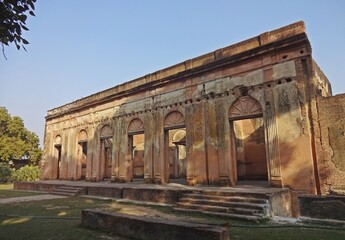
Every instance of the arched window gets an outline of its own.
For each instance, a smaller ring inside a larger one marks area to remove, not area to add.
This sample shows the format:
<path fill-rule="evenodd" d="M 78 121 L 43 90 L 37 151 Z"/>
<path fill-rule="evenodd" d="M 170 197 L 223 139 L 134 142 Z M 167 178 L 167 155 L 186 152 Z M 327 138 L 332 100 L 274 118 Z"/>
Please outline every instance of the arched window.
<path fill-rule="evenodd" d="M 55 137 L 54 144 L 55 145 L 61 145 L 62 139 L 60 135 L 58 135 Z"/>
<path fill-rule="evenodd" d="M 87 141 L 88 137 L 87 132 L 85 130 L 81 130 L 78 135 L 78 142 L 83 142 Z"/>
<path fill-rule="evenodd" d="M 253 98 L 249 96 L 242 96 L 237 99 L 232 105 L 229 110 L 229 117 L 232 119 L 236 119 L 246 117 L 258 116 L 262 116 L 262 109 L 261 105 L 258 101 Z"/>
<path fill-rule="evenodd" d="M 110 126 L 108 125 L 106 125 L 102 127 L 101 131 L 100 136 L 102 139 L 107 138 L 111 138 L 113 136 L 113 132 Z"/>
<path fill-rule="evenodd" d="M 134 133 L 143 132 L 144 130 L 144 126 L 143 122 L 139 119 L 133 119 L 130 123 L 128 127 L 128 133 Z"/>
<path fill-rule="evenodd" d="M 184 117 L 181 112 L 177 111 L 172 111 L 174 112 L 170 112 L 165 118 L 164 125 L 165 128 L 169 128 L 174 127 L 183 126 L 185 125 L 185 121 Z"/>

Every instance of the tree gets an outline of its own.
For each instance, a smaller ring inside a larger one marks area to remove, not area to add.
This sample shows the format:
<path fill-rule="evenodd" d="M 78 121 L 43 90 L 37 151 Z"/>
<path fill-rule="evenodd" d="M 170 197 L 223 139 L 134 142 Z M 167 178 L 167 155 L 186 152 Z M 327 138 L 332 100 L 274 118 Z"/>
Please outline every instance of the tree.
<path fill-rule="evenodd" d="M 26 25 L 27 15 L 27 10 L 30 15 L 35 16 L 34 12 L 36 0 L 0 0 L 0 42 L 2 47 L 2 51 L 5 58 L 6 59 L 4 52 L 4 45 L 9 46 L 9 43 L 14 43 L 18 50 L 22 47 L 26 52 L 25 45 L 30 43 L 22 37 L 22 30 L 29 30 Z"/>
<path fill-rule="evenodd" d="M 42 151 L 39 146 L 39 140 L 38 136 L 34 133 L 29 131 L 25 128 L 23 120 L 17 116 L 12 117 L 8 112 L 5 107 L 0 107 L 0 161 L 7 161 L 19 159 L 29 159 L 32 164 L 37 164 L 40 159 L 42 155 Z"/>

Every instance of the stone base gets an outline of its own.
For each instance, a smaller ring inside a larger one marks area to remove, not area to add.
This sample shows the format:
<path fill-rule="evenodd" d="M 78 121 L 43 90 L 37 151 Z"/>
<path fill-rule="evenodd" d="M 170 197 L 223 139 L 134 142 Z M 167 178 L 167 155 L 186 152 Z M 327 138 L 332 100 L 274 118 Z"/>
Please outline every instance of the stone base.
<path fill-rule="evenodd" d="M 345 221 L 345 196 L 331 196 L 333 195 L 326 196 L 304 195 L 299 197 L 299 201 L 301 217 L 305 217 L 321 219 L 331 219 L 336 220 Z"/>
<path fill-rule="evenodd" d="M 157 218 L 149 218 L 145 217 L 121 214 L 94 210 L 82 210 L 82 225 L 89 228 L 109 231 L 116 234 L 134 239 L 149 240 L 153 239 L 168 240 L 189 240 L 193 239 L 204 240 L 229 240 L 228 230 L 224 227 L 217 227 L 209 225 L 183 222 Z"/>
<path fill-rule="evenodd" d="M 122 198 L 127 199 L 141 201 L 152 202 L 156 202 L 168 204 L 174 204 L 178 200 L 180 193 L 181 192 L 177 190 L 161 189 L 156 189 L 134 188 L 123 188 L 122 191 Z"/>
<path fill-rule="evenodd" d="M 116 198 L 121 198 L 122 192 L 121 193 L 122 189 L 121 188 L 107 187 L 92 187 L 88 186 L 87 189 L 87 195 L 98 196 Z"/>

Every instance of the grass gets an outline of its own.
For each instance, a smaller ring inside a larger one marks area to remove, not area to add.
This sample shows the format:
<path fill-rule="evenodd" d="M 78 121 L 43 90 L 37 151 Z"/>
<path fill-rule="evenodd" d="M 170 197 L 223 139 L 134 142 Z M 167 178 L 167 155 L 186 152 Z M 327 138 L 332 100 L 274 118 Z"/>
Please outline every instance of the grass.
<path fill-rule="evenodd" d="M 113 202 L 75 197 L 70 198 L 49 200 L 44 200 L 36 202 L 17 203 L 2 205 L 0 205 L 0 233 L 0 239 L 26 239 L 30 240 L 63 239 L 105 239 L 124 240 L 127 239 L 108 233 L 87 229 L 80 226 L 80 219 L 68 219 L 68 217 L 80 217 L 82 209 L 89 208 L 110 207 Z M 54 217 L 54 219 L 40 218 L 35 218 L 32 216 Z M 6 214 L 17 217 L 4 216 Z"/>
<path fill-rule="evenodd" d="M 0 205 L 0 239 L 52 239 L 109 239 L 122 240 L 127 239 L 108 233 L 84 228 L 80 226 L 80 219 L 68 219 L 68 217 L 74 217 L 79 218 L 81 210 L 87 208 L 105 208 L 112 211 L 121 212 L 125 211 L 135 213 L 140 212 L 143 207 L 134 204 L 118 203 L 113 201 L 78 197 L 50 200 L 44 200 L 35 202 L 17 203 Z M 283 226 L 278 228 L 267 223 L 259 225 L 251 222 L 235 221 L 214 217 L 206 216 L 202 214 L 191 214 L 176 212 L 167 207 L 145 207 L 148 214 L 154 212 L 159 215 L 166 215 L 178 217 L 189 221 L 209 223 L 222 225 L 226 224 L 230 226 L 229 231 L 231 240 L 253 239 L 258 240 L 268 240 L 272 239 L 287 240 L 303 239 L 308 240 L 320 240 L 324 239 L 341 240 L 345 239 L 345 230 L 316 228 L 308 228 L 297 226 Z M 33 218 L 32 216 L 54 217 L 56 219 L 51 219 Z M 4 216 L 5 214 L 18 215 L 17 217 Z"/>
<path fill-rule="evenodd" d="M 30 196 L 39 195 L 43 193 L 36 192 L 13 190 L 13 184 L 11 183 L 7 183 L 9 184 L 0 184 L 0 199 L 4 198 L 21 197 L 26 196 Z"/>
<path fill-rule="evenodd" d="M 12 190 L 13 188 L 13 183 L 7 183 L 3 184 L 0 184 L 0 190 Z"/>

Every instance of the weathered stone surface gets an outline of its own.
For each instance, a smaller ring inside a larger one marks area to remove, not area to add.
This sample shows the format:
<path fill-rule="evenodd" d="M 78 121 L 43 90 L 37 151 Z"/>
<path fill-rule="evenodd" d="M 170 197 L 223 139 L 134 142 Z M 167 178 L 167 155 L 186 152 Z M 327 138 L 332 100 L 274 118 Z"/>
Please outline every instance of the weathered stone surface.
<path fill-rule="evenodd" d="M 111 187 L 92 187 L 88 186 L 86 190 L 87 191 L 87 195 L 99 196 L 117 198 L 121 198 L 122 196 L 122 190 L 121 188 Z"/>
<path fill-rule="evenodd" d="M 322 193 L 330 193 L 331 188 L 344 187 L 345 178 L 344 149 L 345 138 L 344 133 L 345 103 L 345 94 L 341 94 L 333 97 L 321 98 L 317 98 L 318 114 L 318 137 L 316 140 L 318 163 L 318 167 L 320 178 L 320 182 Z"/>
<path fill-rule="evenodd" d="M 192 223 L 183 222 L 157 218 L 151 218 L 138 216 L 113 213 L 97 210 L 82 210 L 82 225 L 89 228 L 109 231 L 122 236 L 135 239 L 150 240 L 154 239 L 161 240 L 188 240 L 192 239 L 207 240 L 228 240 L 229 238 L 227 229 L 223 227 L 218 227 L 209 225 Z"/>
<path fill-rule="evenodd" d="M 177 200 L 179 196 L 179 191 L 166 189 L 153 189 L 133 188 L 123 188 L 122 198 L 126 199 L 137 200 L 141 201 L 154 202 L 163 203 L 174 204 Z"/>
<path fill-rule="evenodd" d="M 332 219 L 345 221 L 345 196 L 310 196 L 306 195 L 304 196 L 300 196 L 299 199 L 301 216 L 306 217 L 325 219 Z"/>
<path fill-rule="evenodd" d="M 273 79 L 290 78 L 295 77 L 296 75 L 295 65 L 294 61 L 287 61 L 289 62 L 284 62 L 273 66 Z"/>
<path fill-rule="evenodd" d="M 38 191 L 38 184 L 31 182 L 14 182 L 14 184 L 13 188 L 19 190 L 23 190 Z"/>

